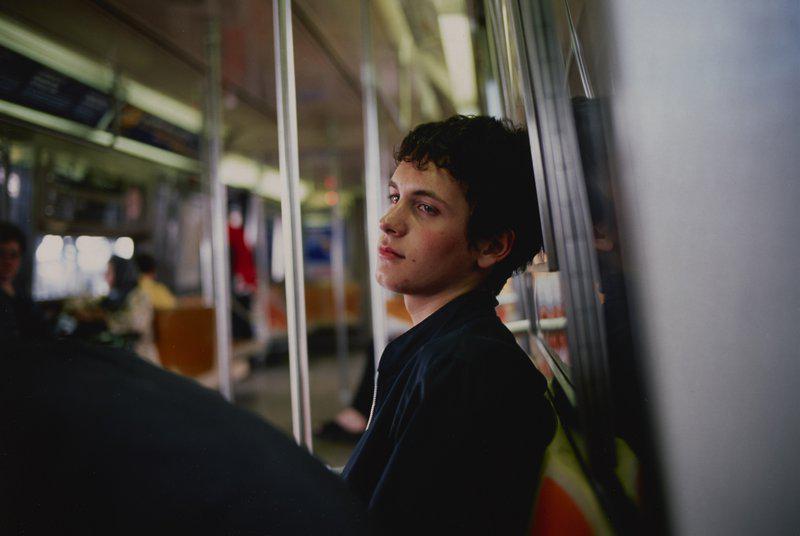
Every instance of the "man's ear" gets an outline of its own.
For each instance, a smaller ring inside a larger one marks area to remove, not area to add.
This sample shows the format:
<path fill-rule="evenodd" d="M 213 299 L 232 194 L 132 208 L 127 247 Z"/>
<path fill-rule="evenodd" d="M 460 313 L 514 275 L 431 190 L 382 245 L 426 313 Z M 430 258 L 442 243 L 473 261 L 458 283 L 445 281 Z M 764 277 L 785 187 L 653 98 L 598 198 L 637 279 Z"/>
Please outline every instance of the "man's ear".
<path fill-rule="evenodd" d="M 488 269 L 501 261 L 509 255 L 515 242 L 515 233 L 511 230 L 507 230 L 488 240 L 482 240 L 478 242 L 478 249 L 479 255 L 477 259 L 478 266 L 483 269 Z"/>

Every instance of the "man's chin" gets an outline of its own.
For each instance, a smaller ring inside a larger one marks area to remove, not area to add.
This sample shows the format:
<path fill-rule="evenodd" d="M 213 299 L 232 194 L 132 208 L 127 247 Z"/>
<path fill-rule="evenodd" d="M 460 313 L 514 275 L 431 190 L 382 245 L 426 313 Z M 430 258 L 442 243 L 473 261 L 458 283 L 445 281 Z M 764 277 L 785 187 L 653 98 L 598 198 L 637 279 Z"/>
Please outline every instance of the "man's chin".
<path fill-rule="evenodd" d="M 386 277 L 379 272 L 375 277 L 377 283 L 382 287 L 387 290 L 394 292 L 394 290 L 389 282 L 389 278 Z"/>
<path fill-rule="evenodd" d="M 376 282 L 382 287 L 388 291 L 396 293 L 404 293 L 404 289 L 402 285 L 400 285 L 390 277 L 378 271 L 376 274 Z"/>

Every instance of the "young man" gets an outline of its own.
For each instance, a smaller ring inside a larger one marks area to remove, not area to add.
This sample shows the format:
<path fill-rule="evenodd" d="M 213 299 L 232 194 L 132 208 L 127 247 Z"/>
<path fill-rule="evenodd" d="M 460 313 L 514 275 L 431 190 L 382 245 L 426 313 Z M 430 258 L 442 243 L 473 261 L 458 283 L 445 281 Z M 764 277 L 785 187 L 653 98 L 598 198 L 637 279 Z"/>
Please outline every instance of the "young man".
<path fill-rule="evenodd" d="M 382 218 L 377 279 L 385 288 L 402 294 L 415 326 L 387 346 L 378 368 L 375 400 L 369 426 L 342 474 L 386 532 L 401 534 L 522 534 L 527 529 L 537 487 L 543 453 L 554 432 L 554 417 L 544 396 L 545 382 L 495 314 L 496 296 L 511 273 L 526 266 L 541 246 L 541 233 L 527 134 L 493 118 L 455 116 L 445 121 L 418 126 L 403 141 L 395 156 L 398 166 L 389 183 L 390 208 Z"/>

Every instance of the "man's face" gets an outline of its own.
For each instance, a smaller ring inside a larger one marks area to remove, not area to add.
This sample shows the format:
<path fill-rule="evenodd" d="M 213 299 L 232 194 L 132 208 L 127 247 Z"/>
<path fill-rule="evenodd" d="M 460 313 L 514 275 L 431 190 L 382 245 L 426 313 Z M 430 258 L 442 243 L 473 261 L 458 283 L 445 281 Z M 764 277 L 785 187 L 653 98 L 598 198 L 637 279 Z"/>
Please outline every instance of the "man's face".
<path fill-rule="evenodd" d="M 0 284 L 11 283 L 16 276 L 20 268 L 21 262 L 21 249 L 19 244 L 15 241 L 0 243 Z"/>
<path fill-rule="evenodd" d="M 386 288 L 402 294 L 431 297 L 450 290 L 474 286 L 482 279 L 476 261 L 478 253 L 469 247 L 467 239 L 467 226 L 469 215 L 469 207 L 462 188 L 446 171 L 431 164 L 424 170 L 418 170 L 413 164 L 404 162 L 398 166 L 389 183 L 390 207 L 379 223 L 382 233 L 378 250 L 377 281 Z"/>

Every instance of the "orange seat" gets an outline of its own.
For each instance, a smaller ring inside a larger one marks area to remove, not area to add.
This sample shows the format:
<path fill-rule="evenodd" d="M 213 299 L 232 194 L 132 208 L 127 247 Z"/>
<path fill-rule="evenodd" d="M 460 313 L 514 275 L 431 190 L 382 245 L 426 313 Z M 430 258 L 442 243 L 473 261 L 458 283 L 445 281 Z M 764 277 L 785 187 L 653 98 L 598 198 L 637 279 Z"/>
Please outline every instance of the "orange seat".
<path fill-rule="evenodd" d="M 154 320 L 155 326 L 155 339 L 162 365 L 167 369 L 176 371 L 189 376 L 197 376 L 212 369 L 215 361 L 215 328 L 214 309 L 210 307 L 198 306 L 189 306 L 170 310 L 164 310 L 156 311 Z"/>
<path fill-rule="evenodd" d="M 588 536 L 613 534 L 612 528 L 592 488 L 583 472 L 559 419 L 555 437 L 545 452 L 541 482 L 530 531 L 530 536 Z M 631 497 L 635 497 L 635 486 L 638 469 L 638 462 L 629 447 L 622 440 L 616 439 L 617 461 L 617 475 L 623 487 Z M 580 443 L 583 439 L 576 435 L 575 440 Z"/>
<path fill-rule="evenodd" d="M 541 484 L 539 500 L 537 502 L 532 529 L 531 536 L 540 536 L 560 534 L 574 536 L 590 536 L 596 533 L 573 498 L 556 481 L 549 477 L 544 477 Z"/>

